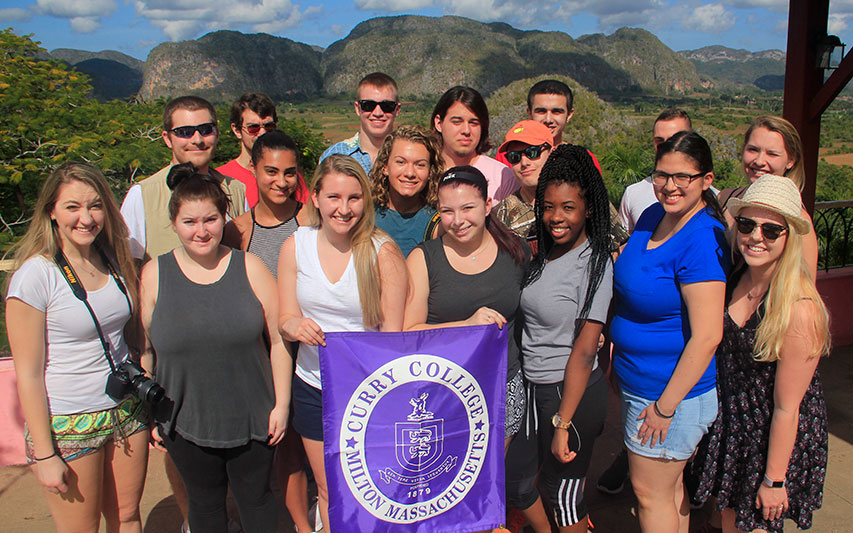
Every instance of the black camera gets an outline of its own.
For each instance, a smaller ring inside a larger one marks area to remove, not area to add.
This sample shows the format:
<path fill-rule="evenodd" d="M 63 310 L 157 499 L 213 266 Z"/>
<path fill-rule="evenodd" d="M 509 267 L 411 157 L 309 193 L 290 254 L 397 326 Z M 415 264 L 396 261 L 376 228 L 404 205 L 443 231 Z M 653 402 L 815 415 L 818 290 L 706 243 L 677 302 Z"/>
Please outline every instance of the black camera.
<path fill-rule="evenodd" d="M 137 363 L 128 359 L 109 375 L 105 391 L 113 400 L 120 401 L 129 395 L 134 395 L 143 402 L 147 402 L 156 407 L 165 398 L 165 389 L 154 381 L 146 376 L 143 368 Z"/>

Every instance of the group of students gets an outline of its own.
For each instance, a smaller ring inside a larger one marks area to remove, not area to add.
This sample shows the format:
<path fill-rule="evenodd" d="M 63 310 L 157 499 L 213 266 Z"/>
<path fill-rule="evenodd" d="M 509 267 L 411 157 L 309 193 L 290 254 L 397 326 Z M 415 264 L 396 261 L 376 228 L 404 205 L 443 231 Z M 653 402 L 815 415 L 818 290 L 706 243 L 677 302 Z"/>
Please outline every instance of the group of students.
<path fill-rule="evenodd" d="M 820 501 L 827 456 L 826 415 L 816 366 L 829 349 L 827 312 L 815 288 L 815 265 L 804 243 L 816 241 L 797 186 L 802 186 L 802 158 L 772 126 L 782 119 L 764 116 L 747 132 L 743 164 L 752 185 L 726 194 L 723 207 L 712 191 L 713 167 L 709 143 L 692 131 L 680 131 L 657 145 L 652 182 L 657 202 L 645 209 L 624 247 L 614 242 L 614 219 L 597 161 L 584 147 L 555 142 L 548 129 L 532 119 L 514 125 L 497 151 L 510 164 L 531 212 L 498 204 L 482 171 L 471 164 L 444 168 L 439 138 L 420 126 L 400 126 L 384 139 L 369 173 L 350 155 L 330 154 L 318 163 L 305 204 L 297 200 L 299 149 L 287 134 L 273 130 L 258 136 L 250 153 L 259 199 L 252 211 L 230 218 L 230 196 L 219 180 L 186 163 L 168 169 L 168 214 L 180 245 L 137 268 L 128 245 L 128 230 L 102 174 L 89 164 L 69 162 L 46 179 L 27 233 L 20 242 L 7 296 L 7 323 L 27 430 L 27 454 L 60 531 L 97 531 L 101 513 L 109 531 L 142 531 L 139 504 L 145 478 L 149 437 L 172 458 L 189 495 L 189 528 L 197 533 L 227 531 L 226 494 L 231 489 L 246 533 L 276 531 L 276 511 L 269 480 L 275 462 L 278 480 L 305 492 L 302 458 L 306 456 L 317 484 L 320 514 L 328 532 L 328 496 L 323 459 L 322 386 L 318 353 L 327 331 L 410 330 L 489 324 L 508 329 L 505 436 L 507 501 L 523 512 L 534 531 L 587 531 L 588 519 L 583 494 L 587 471 L 606 417 L 608 386 L 598 353 L 609 329 L 631 475 L 642 531 L 686 531 L 690 512 L 682 481 L 686 461 L 699 449 L 692 467 L 700 479 L 699 498 L 717 497 L 725 531 L 781 530 L 783 517 L 807 528 Z M 105 393 L 105 381 L 138 349 L 142 367 L 165 391 L 155 420 L 142 397 L 152 384 L 137 376 L 127 389 L 145 392 L 116 398 Z M 299 531 L 306 529 L 305 513 L 290 510 Z"/>

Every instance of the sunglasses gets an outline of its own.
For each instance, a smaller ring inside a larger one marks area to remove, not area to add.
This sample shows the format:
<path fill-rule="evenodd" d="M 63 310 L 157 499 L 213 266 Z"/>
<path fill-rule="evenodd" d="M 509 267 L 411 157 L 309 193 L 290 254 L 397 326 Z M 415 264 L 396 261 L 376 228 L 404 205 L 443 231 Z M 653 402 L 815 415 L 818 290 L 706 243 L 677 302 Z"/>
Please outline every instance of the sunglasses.
<path fill-rule="evenodd" d="M 197 130 L 200 135 L 204 137 L 212 135 L 216 133 L 217 129 L 216 125 L 210 121 L 209 123 L 205 123 L 196 125 L 181 126 L 173 128 L 169 131 L 177 137 L 187 139 L 192 138 Z"/>
<path fill-rule="evenodd" d="M 784 226 L 772 223 L 764 223 L 760 224 L 754 220 L 742 217 L 735 217 L 737 228 L 740 233 L 746 235 L 751 235 L 757 226 L 761 228 L 761 232 L 764 238 L 770 241 L 774 241 L 789 229 Z"/>
<path fill-rule="evenodd" d="M 384 113 L 391 113 L 395 111 L 398 105 L 398 102 L 393 100 L 384 100 L 378 102 L 374 100 L 364 99 L 357 101 L 360 109 L 364 112 L 368 113 L 373 112 L 377 105 L 379 106 Z"/>
<path fill-rule="evenodd" d="M 243 128 L 247 133 L 254 136 L 258 134 L 262 128 L 267 132 L 275 130 L 277 125 L 275 121 L 270 121 L 262 124 L 252 123 L 244 125 Z"/>
<path fill-rule="evenodd" d="M 686 188 L 693 180 L 706 175 L 705 171 L 694 174 L 679 173 L 671 174 L 661 171 L 656 170 L 651 175 L 654 185 L 664 186 L 671 178 L 677 188 Z"/>
<path fill-rule="evenodd" d="M 516 151 L 507 151 L 505 155 L 508 162 L 513 165 L 517 164 L 521 161 L 522 155 L 526 156 L 529 160 L 535 160 L 539 158 L 541 154 L 545 149 L 550 148 L 549 144 L 546 143 L 541 145 L 531 145 L 522 150 Z"/>

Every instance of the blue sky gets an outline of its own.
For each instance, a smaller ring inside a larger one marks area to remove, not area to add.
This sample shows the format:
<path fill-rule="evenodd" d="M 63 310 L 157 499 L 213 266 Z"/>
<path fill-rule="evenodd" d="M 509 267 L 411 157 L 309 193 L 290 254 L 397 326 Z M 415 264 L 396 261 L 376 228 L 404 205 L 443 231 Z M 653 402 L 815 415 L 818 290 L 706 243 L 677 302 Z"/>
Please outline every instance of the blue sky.
<path fill-rule="evenodd" d="M 750 50 L 785 49 L 788 6 L 787 0 L 561 0 L 539 2 L 532 0 L 30 0 L 18 1 L 0 0 L 0 27 L 13 27 L 17 33 L 32 34 L 46 49 L 73 48 L 96 51 L 114 49 L 144 60 L 151 49 L 162 41 L 194 39 L 216 29 L 233 29 L 249 33 L 264 32 L 312 45 L 326 46 L 346 36 L 359 22 L 373 17 L 405 14 L 465 16 L 485 22 L 502 21 L 521 29 L 559 30 L 575 37 L 591 33 L 611 33 L 622 26 L 641 27 L 654 33 L 673 50 L 693 49 L 714 44 Z M 839 36 L 850 48 L 853 43 L 853 0 L 833 0 L 830 4 L 830 32 Z"/>

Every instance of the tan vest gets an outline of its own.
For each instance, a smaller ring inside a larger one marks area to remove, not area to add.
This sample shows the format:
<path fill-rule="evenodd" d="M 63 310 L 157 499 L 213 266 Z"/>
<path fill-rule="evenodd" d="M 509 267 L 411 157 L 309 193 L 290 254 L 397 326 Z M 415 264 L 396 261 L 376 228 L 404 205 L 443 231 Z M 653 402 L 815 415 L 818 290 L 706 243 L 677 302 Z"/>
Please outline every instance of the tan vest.
<path fill-rule="evenodd" d="M 171 164 L 139 182 L 144 206 L 146 241 L 146 251 L 144 260 L 156 257 L 180 246 L 180 241 L 173 229 L 169 215 L 168 206 L 171 196 L 171 192 L 166 183 L 166 178 L 171 168 Z M 237 217 L 245 211 L 245 186 L 236 179 L 226 176 L 210 168 L 209 172 L 211 176 L 220 179 L 226 193 L 230 198 L 230 205 L 228 209 L 228 214 L 232 219 Z"/>

